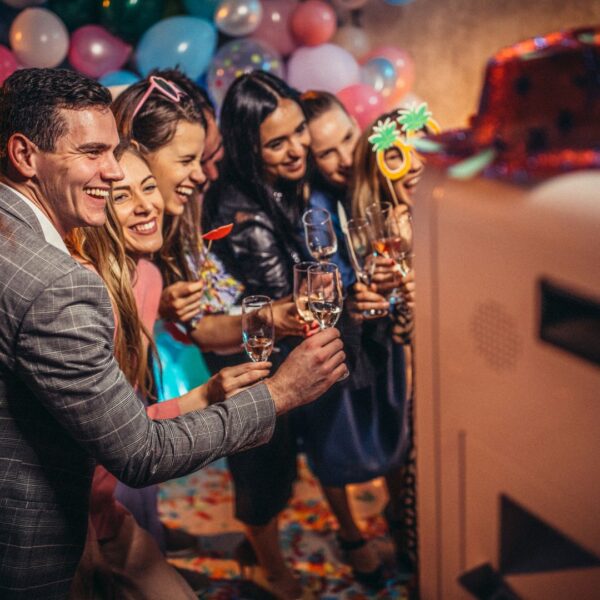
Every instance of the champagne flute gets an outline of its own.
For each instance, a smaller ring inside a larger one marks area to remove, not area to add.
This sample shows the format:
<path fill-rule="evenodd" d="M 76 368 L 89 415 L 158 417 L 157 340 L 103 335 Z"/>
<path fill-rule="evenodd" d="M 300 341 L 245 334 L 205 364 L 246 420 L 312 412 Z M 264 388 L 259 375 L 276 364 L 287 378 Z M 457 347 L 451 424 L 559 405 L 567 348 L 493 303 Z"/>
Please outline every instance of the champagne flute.
<path fill-rule="evenodd" d="M 388 246 L 388 236 L 386 227 L 386 223 L 393 211 L 393 205 L 388 202 L 374 202 L 366 207 L 365 212 L 366 216 L 371 232 L 371 239 L 373 250 L 378 256 L 390 257 Z"/>
<path fill-rule="evenodd" d="M 303 214 L 302 221 L 304 226 L 305 238 L 307 247 L 312 256 L 319 262 L 325 262 L 333 256 L 337 250 L 337 238 L 333 227 L 330 213 L 325 209 L 315 208 L 307 211 Z"/>
<path fill-rule="evenodd" d="M 406 277 L 412 270 L 414 253 L 412 252 L 413 240 L 413 233 L 412 220 L 410 213 L 406 212 L 401 214 L 393 214 L 386 220 L 386 227 L 388 243 L 389 255 L 394 261 L 396 270 L 402 277 Z M 401 290 L 396 288 L 392 292 L 390 300 L 394 310 L 408 317 L 410 315 L 410 311 L 405 301 L 404 294 Z"/>
<path fill-rule="evenodd" d="M 308 280 L 308 302 L 310 310 L 317 321 L 321 330 L 334 326 L 337 322 L 341 313 L 343 304 L 343 296 L 341 282 L 341 278 L 338 267 L 334 263 L 324 262 L 308 268 L 307 282 Z"/>
<path fill-rule="evenodd" d="M 308 305 L 308 286 L 307 277 L 309 267 L 318 265 L 318 263 L 310 261 L 304 261 L 294 265 L 293 270 L 294 284 L 293 297 L 298 313 L 305 323 L 309 325 L 314 321 L 314 317 Z"/>
<path fill-rule="evenodd" d="M 321 330 L 335 326 L 341 314 L 343 303 L 343 294 L 341 276 L 338 268 L 334 263 L 324 262 L 309 267 L 307 277 L 309 301 L 309 307 L 319 325 Z M 348 369 L 338 381 L 346 379 L 349 375 Z"/>
<path fill-rule="evenodd" d="M 371 240 L 369 223 L 366 219 L 359 218 L 353 219 L 347 222 L 346 240 L 349 256 L 358 281 L 368 286 L 371 284 L 376 263 L 375 256 L 371 246 Z M 387 310 L 377 309 L 369 309 L 362 312 L 364 319 L 379 318 L 387 314 Z"/>
<path fill-rule="evenodd" d="M 246 297 L 242 300 L 242 331 L 244 346 L 248 355 L 253 362 L 259 362 L 267 360 L 270 355 L 273 348 L 274 334 L 274 330 L 272 306 L 272 300 L 267 296 L 255 295 Z"/>

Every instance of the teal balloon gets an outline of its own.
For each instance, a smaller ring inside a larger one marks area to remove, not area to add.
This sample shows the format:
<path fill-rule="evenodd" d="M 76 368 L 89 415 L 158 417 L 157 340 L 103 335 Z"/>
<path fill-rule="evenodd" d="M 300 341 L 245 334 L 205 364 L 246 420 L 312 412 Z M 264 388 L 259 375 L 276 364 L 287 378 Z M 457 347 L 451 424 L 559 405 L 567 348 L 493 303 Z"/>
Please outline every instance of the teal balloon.
<path fill-rule="evenodd" d="M 48 8 L 57 14 L 62 20 L 70 31 L 72 31 L 84 25 L 98 23 L 100 16 L 100 7 L 101 3 L 96 0 L 50 0 L 48 4 Z"/>
<path fill-rule="evenodd" d="M 211 22 L 213 21 L 215 12 L 220 0 L 183 0 L 184 7 L 189 14 L 193 16 L 204 18 Z"/>
<path fill-rule="evenodd" d="M 117 36 L 129 42 L 136 42 L 145 31 L 161 19 L 165 11 L 165 0 L 103 0 L 101 4 L 100 23 Z"/>
<path fill-rule="evenodd" d="M 125 85 L 130 85 L 140 80 L 140 77 L 136 74 L 130 71 L 124 70 L 116 70 L 103 75 L 98 82 L 107 87 Z"/>
<path fill-rule="evenodd" d="M 208 68 L 215 50 L 217 42 L 217 35 L 215 27 L 206 20 L 190 16 L 175 16 L 163 20 L 155 24 L 144 34 L 137 47 L 135 55 L 138 70 L 145 76 L 153 69 L 173 68 L 177 66 L 189 77 L 194 80 L 201 76 Z"/>

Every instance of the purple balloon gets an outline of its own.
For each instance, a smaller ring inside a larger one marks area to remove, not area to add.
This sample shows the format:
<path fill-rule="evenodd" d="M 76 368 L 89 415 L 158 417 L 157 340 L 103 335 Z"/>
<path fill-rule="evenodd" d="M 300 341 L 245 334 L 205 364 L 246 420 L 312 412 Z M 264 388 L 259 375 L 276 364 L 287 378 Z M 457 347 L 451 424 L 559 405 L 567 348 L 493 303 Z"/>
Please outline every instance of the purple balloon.
<path fill-rule="evenodd" d="M 288 65 L 288 75 L 287 80 L 290 85 L 302 91 L 313 89 L 327 91 L 335 93 L 344 88 L 360 82 L 360 68 L 354 57 L 346 50 L 336 45 L 328 43 L 313 47 L 300 47 L 291 56 Z"/>
<path fill-rule="evenodd" d="M 112 71 L 119 70 L 127 61 L 132 51 L 132 47 L 112 34 L 103 27 L 96 25 L 85 25 L 75 30 L 72 35 L 68 56 L 70 64 L 77 70 L 93 78 L 98 78 Z"/>
<path fill-rule="evenodd" d="M 13 53 L 6 47 L 0 44 L 0 86 L 4 81 L 4 80 L 12 74 L 18 67 L 18 62 L 16 58 Z"/>

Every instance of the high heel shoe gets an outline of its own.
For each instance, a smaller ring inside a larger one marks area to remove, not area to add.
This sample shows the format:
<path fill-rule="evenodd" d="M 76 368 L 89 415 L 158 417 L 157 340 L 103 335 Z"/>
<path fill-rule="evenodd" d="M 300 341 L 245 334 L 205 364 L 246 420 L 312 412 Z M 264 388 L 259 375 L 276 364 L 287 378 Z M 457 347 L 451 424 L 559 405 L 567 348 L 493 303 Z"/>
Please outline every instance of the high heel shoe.
<path fill-rule="evenodd" d="M 356 569 L 351 560 L 349 554 L 354 551 L 362 548 L 367 544 L 367 540 L 361 537 L 360 539 L 352 541 L 345 540 L 338 535 L 337 542 L 344 555 L 345 562 L 351 566 L 354 578 L 361 584 L 366 587 L 375 590 L 385 587 L 385 578 L 383 565 L 379 564 L 377 567 L 370 571 L 363 571 Z"/>

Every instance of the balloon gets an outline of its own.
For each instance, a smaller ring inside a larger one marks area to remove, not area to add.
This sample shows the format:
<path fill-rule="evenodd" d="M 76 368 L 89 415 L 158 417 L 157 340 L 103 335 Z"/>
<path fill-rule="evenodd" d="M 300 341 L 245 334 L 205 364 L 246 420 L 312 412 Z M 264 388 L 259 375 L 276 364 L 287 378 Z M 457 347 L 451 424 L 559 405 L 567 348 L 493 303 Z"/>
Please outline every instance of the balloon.
<path fill-rule="evenodd" d="M 370 49 L 370 44 L 368 36 L 363 29 L 352 25 L 345 25 L 338 28 L 332 40 L 332 42 L 343 48 L 352 54 L 355 58 L 359 59 L 366 54 L 367 54 Z"/>
<path fill-rule="evenodd" d="M 382 46 L 371 51 L 362 59 L 364 64 L 374 58 L 382 58 L 386 59 L 392 63 L 396 71 L 396 82 L 394 88 L 389 95 L 386 96 L 386 106 L 391 109 L 396 106 L 405 94 L 411 89 L 414 82 L 415 75 L 414 70 L 414 63 L 409 53 L 403 49 L 392 46 Z"/>
<path fill-rule="evenodd" d="M 4 4 L 5 4 L 13 8 L 20 9 L 26 8 L 28 7 L 39 6 L 45 3 L 46 0 L 3 0 Z"/>
<path fill-rule="evenodd" d="M 203 18 L 212 23 L 214 16 L 215 12 L 220 0 L 183 0 L 183 3 L 186 10 L 190 15 Z"/>
<path fill-rule="evenodd" d="M 385 58 L 376 57 L 367 61 L 361 68 L 361 82 L 372 87 L 376 91 L 380 93 L 385 101 L 394 91 L 397 77 L 395 68 L 391 61 Z"/>
<path fill-rule="evenodd" d="M 338 46 L 331 44 L 324 44 L 313 48 L 303 47 L 297 49 L 290 58 L 288 64 L 288 83 L 302 91 L 313 89 L 327 91 L 335 93 L 344 88 L 359 82 L 360 74 L 359 65 L 351 54 Z"/>
<path fill-rule="evenodd" d="M 96 0 L 50 0 L 48 7 L 61 18 L 70 31 L 74 30 L 84 25 L 98 22 L 100 15 L 100 3 Z"/>
<path fill-rule="evenodd" d="M 12 24 L 10 31 L 10 44 L 17 58 L 26 67 L 55 67 L 63 61 L 67 53 L 69 45 L 69 38 L 67 30 L 62 21 L 52 12 L 44 8 L 27 8 L 18 14 Z"/>
<path fill-rule="evenodd" d="M 209 92 L 216 104 L 220 106 L 231 83 L 241 75 L 259 69 L 270 72 L 283 78 L 283 63 L 280 56 L 272 49 L 257 40 L 247 39 L 237 39 L 229 42 L 220 48 L 214 58 L 207 75 L 207 84 Z"/>
<path fill-rule="evenodd" d="M 251 37 L 267 43 L 282 56 L 288 56 L 295 49 L 297 45 L 291 33 L 289 26 L 290 16 L 298 4 L 298 0 L 262 0 L 263 12 L 263 16 L 260 25 L 254 32 Z"/>
<path fill-rule="evenodd" d="M 330 5 L 320 0 L 307 0 L 298 5 L 291 15 L 290 26 L 292 32 L 297 42 L 302 45 L 309 46 L 316 46 L 328 42 L 335 33 L 337 25 L 337 20 L 335 12 Z"/>
<path fill-rule="evenodd" d="M 341 9 L 349 10 L 353 10 L 361 8 L 366 4 L 367 0 L 333 0 L 333 3 L 336 8 Z"/>
<path fill-rule="evenodd" d="M 362 130 L 373 122 L 378 117 L 386 111 L 385 104 L 381 95 L 369 86 L 364 84 L 355 84 L 340 90 L 337 94 L 337 98 L 342 102 L 349 114 L 355 117 Z"/>
<path fill-rule="evenodd" d="M 0 86 L 4 81 L 4 80 L 12 74 L 18 67 L 18 63 L 16 58 L 13 53 L 9 49 L 4 46 L 0 45 Z"/>
<path fill-rule="evenodd" d="M 96 25 L 85 25 L 75 31 L 72 35 L 68 57 L 71 65 L 77 70 L 93 78 L 97 78 L 111 71 L 117 70 L 125 64 L 132 50 L 131 46 L 114 36 L 103 27 Z"/>
<path fill-rule="evenodd" d="M 216 47 L 217 37 L 214 26 L 203 19 L 189 16 L 175 16 L 163 20 L 155 24 L 144 34 L 137 47 L 135 55 L 139 70 L 145 77 L 153 68 L 172 68 L 178 66 L 189 78 L 196 80 L 208 67 Z"/>
<path fill-rule="evenodd" d="M 222 32 L 227 35 L 235 37 L 244 36 L 249 34 L 256 30 L 260 23 L 262 18 L 262 6 L 260 0 L 221 0 L 215 13 L 214 19 L 216 27 Z"/>
<path fill-rule="evenodd" d="M 106 87 L 125 86 L 133 84 L 140 80 L 140 77 L 131 71 L 123 70 L 118 70 L 107 73 L 100 78 L 99 82 Z"/>
<path fill-rule="evenodd" d="M 162 18 L 165 8 L 165 0 L 105 0 L 101 2 L 100 23 L 117 36 L 129 42 L 135 42 L 150 27 Z"/>

